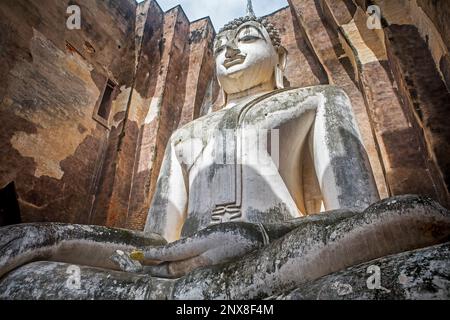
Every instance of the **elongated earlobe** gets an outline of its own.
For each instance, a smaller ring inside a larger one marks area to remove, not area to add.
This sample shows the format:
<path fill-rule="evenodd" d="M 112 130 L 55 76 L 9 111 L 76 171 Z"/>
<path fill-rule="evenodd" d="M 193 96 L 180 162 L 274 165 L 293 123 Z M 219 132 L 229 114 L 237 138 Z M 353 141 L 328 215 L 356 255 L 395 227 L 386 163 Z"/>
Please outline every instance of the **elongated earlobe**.
<path fill-rule="evenodd" d="M 225 106 L 226 106 L 227 102 L 228 99 L 227 94 L 224 90 L 225 89 L 221 88 L 222 100 L 222 105 Z"/>
<path fill-rule="evenodd" d="M 284 73 L 283 71 L 278 64 L 277 64 L 275 68 L 275 84 L 277 89 L 283 89 L 284 87 Z"/>
<path fill-rule="evenodd" d="M 280 46 L 278 49 L 278 59 L 279 61 L 275 68 L 275 80 L 276 88 L 279 89 L 283 89 L 284 87 L 284 73 L 287 62 L 287 51 L 284 47 Z"/>

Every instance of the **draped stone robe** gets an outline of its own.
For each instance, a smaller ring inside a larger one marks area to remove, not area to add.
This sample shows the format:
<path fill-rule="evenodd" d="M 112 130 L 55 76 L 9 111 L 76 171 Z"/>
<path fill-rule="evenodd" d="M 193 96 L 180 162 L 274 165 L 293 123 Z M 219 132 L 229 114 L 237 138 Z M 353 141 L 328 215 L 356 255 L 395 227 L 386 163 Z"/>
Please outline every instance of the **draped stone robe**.
<path fill-rule="evenodd" d="M 362 209 L 379 199 L 370 164 L 352 113 L 350 101 L 344 91 L 338 87 L 325 85 L 298 89 L 284 89 L 275 91 L 204 116 L 175 131 L 168 143 L 156 189 L 147 220 L 145 231 L 160 234 L 170 242 L 190 235 L 212 224 L 233 221 L 244 221 L 256 223 L 274 223 L 321 211 L 345 208 Z"/>

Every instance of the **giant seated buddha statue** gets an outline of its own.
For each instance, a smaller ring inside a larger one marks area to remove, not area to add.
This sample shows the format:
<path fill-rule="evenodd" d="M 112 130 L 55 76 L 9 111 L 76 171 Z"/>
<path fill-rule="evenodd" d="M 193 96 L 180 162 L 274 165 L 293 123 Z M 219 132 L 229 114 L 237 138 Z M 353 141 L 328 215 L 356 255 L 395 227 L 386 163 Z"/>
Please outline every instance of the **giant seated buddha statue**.
<path fill-rule="evenodd" d="M 325 287 L 330 284 L 323 279 L 376 259 L 375 264 L 390 266 L 395 262 L 398 270 L 415 258 L 439 259 L 431 271 L 439 277 L 450 264 L 444 252 L 449 251 L 450 216 L 448 211 L 432 200 L 418 196 L 402 196 L 380 201 L 366 152 L 353 116 L 351 103 L 345 92 L 337 86 L 323 85 L 304 88 L 283 88 L 283 77 L 287 54 L 273 25 L 255 16 L 250 4 L 248 14 L 227 24 L 217 35 L 214 46 L 217 74 L 223 92 L 224 104 L 222 109 L 197 119 L 174 132 L 167 147 L 144 233 L 112 228 L 52 223 L 15 225 L 0 229 L 0 298 L 28 299 L 217 299 L 266 298 L 297 290 L 292 296 L 301 297 L 305 285 L 319 282 Z M 439 294 L 449 295 L 448 280 Z M 443 254 L 430 255 L 430 249 Z M 401 282 L 390 285 L 407 287 Z"/>

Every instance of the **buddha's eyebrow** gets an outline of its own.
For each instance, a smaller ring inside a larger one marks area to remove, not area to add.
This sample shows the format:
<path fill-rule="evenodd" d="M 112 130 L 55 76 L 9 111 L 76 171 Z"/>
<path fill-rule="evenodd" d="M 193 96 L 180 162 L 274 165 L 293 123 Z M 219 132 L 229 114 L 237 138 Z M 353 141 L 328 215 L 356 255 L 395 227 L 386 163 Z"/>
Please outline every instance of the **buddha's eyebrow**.
<path fill-rule="evenodd" d="M 228 38 L 225 36 L 220 36 L 222 37 L 218 37 L 216 40 L 216 42 L 217 44 L 224 41 L 227 41 Z"/>
<path fill-rule="evenodd" d="M 223 34 L 219 36 L 218 36 L 216 41 L 218 42 L 222 41 L 226 43 L 231 37 L 232 39 L 232 35 L 229 34 L 231 33 L 226 33 L 224 34 Z"/>
<path fill-rule="evenodd" d="M 224 35 L 219 37 L 218 37 L 215 42 L 215 46 L 216 48 L 224 45 L 228 40 L 228 37 Z M 219 45 L 220 43 L 220 46 Z"/>
<path fill-rule="evenodd" d="M 236 36 L 238 36 L 242 30 L 248 28 L 256 30 L 263 39 L 265 39 L 265 38 L 261 30 L 260 29 L 255 27 L 255 26 L 247 24 L 248 25 L 242 25 L 241 28 L 240 26 L 236 32 Z"/>

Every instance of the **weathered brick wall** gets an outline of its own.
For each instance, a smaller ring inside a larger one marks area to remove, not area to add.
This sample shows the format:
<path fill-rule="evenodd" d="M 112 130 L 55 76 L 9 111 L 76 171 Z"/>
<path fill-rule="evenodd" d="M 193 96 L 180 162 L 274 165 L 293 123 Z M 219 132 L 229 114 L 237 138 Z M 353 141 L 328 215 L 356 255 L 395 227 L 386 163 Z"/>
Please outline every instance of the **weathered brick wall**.
<path fill-rule="evenodd" d="M 285 87 L 304 87 L 328 83 L 328 79 L 323 67 L 313 51 L 308 45 L 305 33 L 302 31 L 297 19 L 293 15 L 289 7 L 279 10 L 267 16 L 267 19 L 279 30 L 283 46 L 288 50 L 288 57 L 285 75 Z"/>
<path fill-rule="evenodd" d="M 153 52 L 155 47 L 149 44 L 145 38 L 149 33 L 144 31 L 144 49 L 141 55 L 141 62 L 138 68 L 138 74 L 145 74 L 148 79 L 152 77 L 152 73 L 143 61 L 150 61 L 152 65 L 151 70 L 155 70 L 153 76 L 156 80 L 152 83 L 144 84 L 138 78 L 136 82 L 136 96 L 131 105 L 132 109 L 141 116 L 129 117 L 129 121 L 135 121 L 140 128 L 139 141 L 135 156 L 131 192 L 129 197 L 126 220 L 124 224 L 127 228 L 139 229 L 143 228 L 152 196 L 154 191 L 165 149 L 168 140 L 175 129 L 199 116 L 199 109 L 206 93 L 208 84 L 213 75 L 212 43 L 215 33 L 209 18 L 190 23 L 184 13 L 181 7 L 176 7 L 161 15 L 163 23 L 160 29 L 155 28 L 155 18 L 148 18 L 148 28 L 162 31 L 157 46 L 159 52 Z"/>
<path fill-rule="evenodd" d="M 88 0 L 70 1 L 82 8 L 82 29 L 70 31 L 65 28 L 67 0 L 3 0 L 0 4 L 0 64 L 3 68 L 0 80 L 0 188 L 15 181 L 23 221 L 55 221 L 98 224 L 135 229 L 143 228 L 168 139 L 175 129 L 213 109 L 221 108 L 221 98 L 215 74 L 212 47 L 215 32 L 208 17 L 191 23 L 179 6 L 164 13 L 155 0 L 149 0 L 138 5 L 132 0 Z M 266 17 L 280 30 L 283 44 L 289 51 L 285 85 L 299 87 L 329 83 L 341 86 L 349 94 L 381 197 L 415 192 L 432 196 L 445 205 L 449 204 L 450 144 L 449 54 L 450 4 L 445 1 L 419 0 L 289 0 L 289 6 Z M 115 81 L 120 89 L 115 95 L 108 129 L 91 117 L 101 97 L 107 79 Z M 383 30 L 373 30 L 366 28 L 368 4 L 380 5 L 383 16 Z"/>
<path fill-rule="evenodd" d="M 1 121 L 0 132 L 0 188 L 14 180 L 17 189 L 23 221 L 56 221 L 88 223 L 102 164 L 109 162 L 105 157 L 109 139 L 114 140 L 127 103 L 127 89 L 132 85 L 134 70 L 134 19 L 136 4 L 131 1 L 112 0 L 108 1 L 69 1 L 81 7 L 82 19 L 82 30 L 67 30 L 66 25 L 68 1 L 43 0 L 38 1 L 16 0 L 5 0 L 0 2 L 0 117 Z M 107 129 L 92 118 L 93 113 L 108 78 L 116 82 L 120 88 L 113 107 L 111 129 Z"/>
<path fill-rule="evenodd" d="M 342 44 L 351 60 L 360 91 L 364 93 L 365 101 L 382 164 L 389 193 L 393 195 L 409 193 L 424 194 L 432 197 L 444 204 L 449 204 L 449 176 L 450 127 L 447 120 L 450 110 L 449 92 L 444 80 L 446 72 L 442 62 L 448 58 L 448 34 L 444 33 L 449 24 L 449 2 L 445 5 L 441 2 L 404 0 L 400 1 L 391 1 L 381 0 L 372 2 L 380 7 L 384 26 L 383 30 L 370 30 L 367 26 L 367 3 L 352 7 L 349 1 L 321 0 L 320 4 L 323 10 L 331 13 L 331 18 L 334 22 Z"/>

